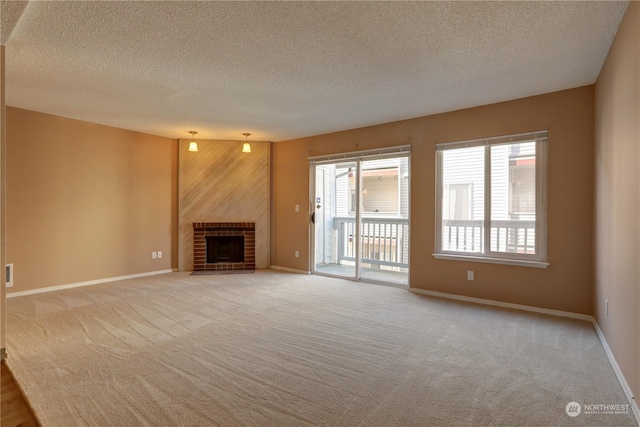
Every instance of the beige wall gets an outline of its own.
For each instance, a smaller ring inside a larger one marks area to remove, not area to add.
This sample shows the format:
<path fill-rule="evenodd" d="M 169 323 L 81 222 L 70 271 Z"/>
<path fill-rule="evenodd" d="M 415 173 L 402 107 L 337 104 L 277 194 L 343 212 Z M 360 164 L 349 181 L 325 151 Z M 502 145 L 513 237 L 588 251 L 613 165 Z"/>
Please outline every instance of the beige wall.
<path fill-rule="evenodd" d="M 243 141 L 197 140 L 199 152 L 188 152 L 189 139 L 180 140 L 179 192 L 180 214 L 180 271 L 193 271 L 193 222 L 256 222 L 256 268 L 265 268 L 269 267 L 270 232 L 270 143 L 251 141 L 252 153 L 241 153 Z"/>
<path fill-rule="evenodd" d="M 595 228 L 595 280 L 594 315 L 625 377 L 636 397 L 640 396 L 640 175 L 639 171 L 640 157 L 640 2 L 631 2 L 596 84 L 595 125 L 596 209 Z M 605 313 L 605 300 L 609 300 L 609 314 Z"/>
<path fill-rule="evenodd" d="M 9 292 L 23 291 L 45 287 L 168 269 L 177 266 L 177 141 L 170 139 L 13 108 L 7 108 L 7 262 L 14 264 L 14 286 Z M 151 251 L 163 251 L 163 259 L 151 259 Z"/>
<path fill-rule="evenodd" d="M 309 241 L 308 208 L 295 214 L 294 205 L 309 206 L 309 172 L 307 157 L 311 156 L 406 144 L 411 144 L 411 264 L 410 287 L 585 314 L 592 312 L 592 276 L 593 182 L 593 85 L 571 90 L 443 114 L 314 137 L 276 143 L 274 150 L 274 239 L 272 249 L 272 265 L 309 271 Z M 544 269 L 434 259 L 435 143 L 462 140 L 540 130 L 549 129 L 548 156 L 548 259 L 551 265 Z M 475 281 L 466 281 L 466 270 L 475 270 Z M 294 258 L 294 250 L 300 250 L 301 258 Z"/>

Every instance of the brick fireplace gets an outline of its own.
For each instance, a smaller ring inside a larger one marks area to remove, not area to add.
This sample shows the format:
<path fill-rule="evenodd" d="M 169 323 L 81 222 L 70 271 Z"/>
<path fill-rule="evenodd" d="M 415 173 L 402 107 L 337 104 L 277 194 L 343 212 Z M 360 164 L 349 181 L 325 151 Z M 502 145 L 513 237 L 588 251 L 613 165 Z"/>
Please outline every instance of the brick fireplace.
<path fill-rule="evenodd" d="M 255 223 L 251 222 L 193 222 L 194 272 L 224 272 L 255 271 Z"/>

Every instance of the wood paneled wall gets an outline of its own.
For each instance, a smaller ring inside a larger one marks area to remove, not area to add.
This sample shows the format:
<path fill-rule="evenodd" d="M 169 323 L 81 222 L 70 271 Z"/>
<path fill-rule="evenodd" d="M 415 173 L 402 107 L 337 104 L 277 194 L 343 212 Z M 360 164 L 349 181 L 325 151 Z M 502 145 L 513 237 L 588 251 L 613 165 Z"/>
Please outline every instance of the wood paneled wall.
<path fill-rule="evenodd" d="M 251 142 L 252 153 L 241 153 L 243 141 L 197 140 L 199 152 L 188 152 L 188 139 L 181 139 L 179 143 L 179 231 L 179 271 L 193 271 L 193 222 L 256 222 L 256 268 L 269 268 L 270 230 L 270 142 Z"/>

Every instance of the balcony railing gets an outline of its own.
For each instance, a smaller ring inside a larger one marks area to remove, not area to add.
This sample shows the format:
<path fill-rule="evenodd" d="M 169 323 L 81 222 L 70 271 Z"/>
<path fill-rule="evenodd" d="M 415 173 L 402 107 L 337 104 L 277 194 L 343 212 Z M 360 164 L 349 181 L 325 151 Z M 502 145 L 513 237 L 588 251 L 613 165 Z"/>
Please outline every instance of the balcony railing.
<path fill-rule="evenodd" d="M 535 254 L 535 220 L 491 220 L 490 250 L 494 252 L 529 254 Z M 446 251 L 463 252 L 484 252 L 484 220 L 443 220 L 442 249 Z"/>
<path fill-rule="evenodd" d="M 408 219 L 394 218 L 362 218 L 361 228 L 362 240 L 362 263 L 383 266 L 409 268 L 409 226 Z M 355 249 L 356 225 L 354 217 L 334 217 L 334 228 L 337 232 L 337 261 L 356 261 Z"/>

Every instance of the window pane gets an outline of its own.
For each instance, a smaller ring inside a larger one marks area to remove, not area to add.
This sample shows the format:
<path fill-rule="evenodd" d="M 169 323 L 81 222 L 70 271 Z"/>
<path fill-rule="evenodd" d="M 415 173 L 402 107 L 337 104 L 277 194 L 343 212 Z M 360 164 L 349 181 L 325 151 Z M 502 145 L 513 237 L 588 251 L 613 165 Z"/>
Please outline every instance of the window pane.
<path fill-rule="evenodd" d="M 406 284 L 408 279 L 409 218 L 409 165 L 407 157 L 394 157 L 390 158 L 361 160 L 361 204 L 360 208 L 361 218 L 360 248 L 361 260 L 360 276 L 362 279 L 379 280 Z"/>
<path fill-rule="evenodd" d="M 484 153 L 484 147 L 472 147 L 443 151 L 442 156 L 442 178 L 443 182 L 442 195 L 442 250 L 449 251 L 479 253 L 483 252 L 484 230 L 484 173 L 485 168 Z"/>
<path fill-rule="evenodd" d="M 536 152 L 536 145 L 534 141 L 514 144 L 498 145 L 490 147 L 491 155 L 491 215 L 490 250 L 494 252 L 525 254 L 535 254 L 536 186 L 535 172 Z"/>
<path fill-rule="evenodd" d="M 362 181 L 362 201 L 364 213 L 387 214 L 398 214 L 398 167 L 382 169 L 364 170 L 365 162 L 363 162 Z"/>

